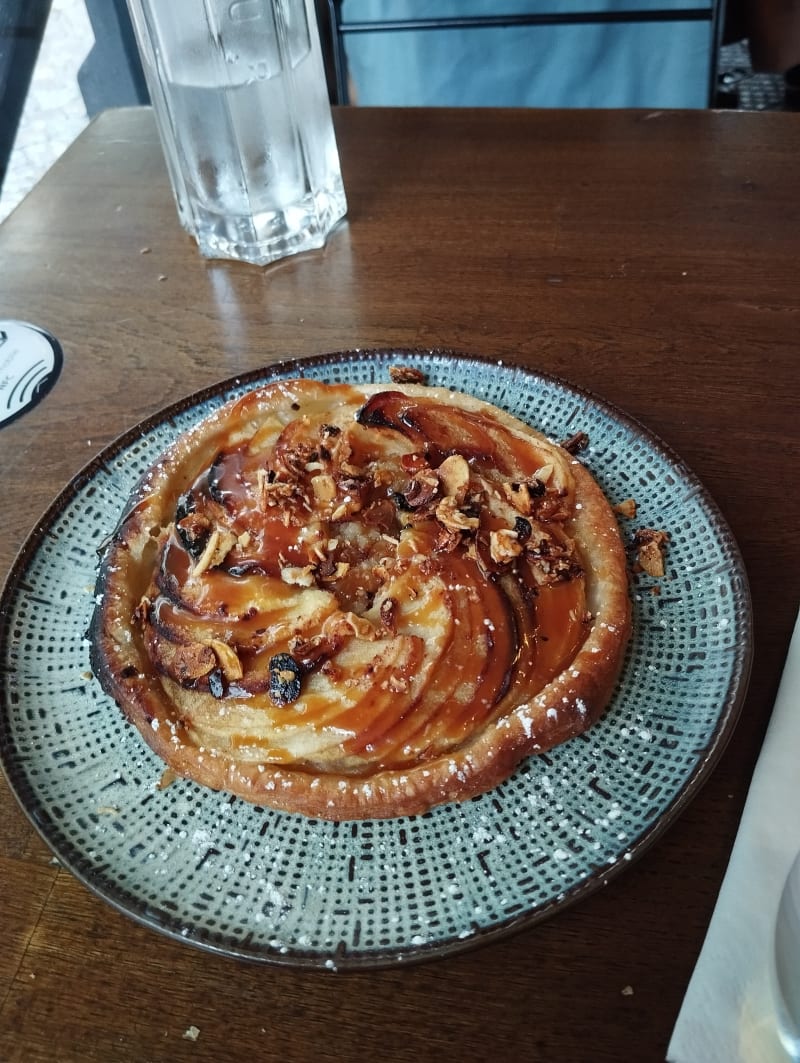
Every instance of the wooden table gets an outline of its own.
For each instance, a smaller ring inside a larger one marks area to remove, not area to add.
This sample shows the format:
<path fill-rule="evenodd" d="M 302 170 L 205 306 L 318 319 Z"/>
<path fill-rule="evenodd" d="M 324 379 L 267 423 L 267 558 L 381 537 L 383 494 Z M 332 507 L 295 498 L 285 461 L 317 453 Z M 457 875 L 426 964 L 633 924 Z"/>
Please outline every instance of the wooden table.
<path fill-rule="evenodd" d="M 106 442 L 164 405 L 216 380 L 292 355 L 384 345 L 456 347 L 557 373 L 604 396 L 650 426 L 681 454 L 718 501 L 742 549 L 752 586 L 756 640 L 751 687 L 739 725 L 717 769 L 696 800 L 658 843 L 604 890 L 519 935 L 463 955 L 411 968 L 337 975 L 277 969 L 216 958 L 143 929 L 102 902 L 57 865 L 3 784 L 0 788 L 0 867 L 3 945 L 0 955 L 0 1057 L 14 1062 L 311 1059 L 648 1061 L 661 1060 L 712 911 L 773 701 L 799 598 L 798 383 L 800 221 L 797 192 L 800 123 L 790 114 L 690 112 L 350 111 L 336 114 L 350 213 L 324 250 L 264 269 L 202 260 L 178 225 L 150 112 L 109 111 L 94 122 L 0 229 L 0 316 L 34 321 L 60 338 L 66 359 L 61 377 L 43 403 L 0 431 L 3 502 L 0 572 L 5 572 L 35 521 L 58 491 Z"/>

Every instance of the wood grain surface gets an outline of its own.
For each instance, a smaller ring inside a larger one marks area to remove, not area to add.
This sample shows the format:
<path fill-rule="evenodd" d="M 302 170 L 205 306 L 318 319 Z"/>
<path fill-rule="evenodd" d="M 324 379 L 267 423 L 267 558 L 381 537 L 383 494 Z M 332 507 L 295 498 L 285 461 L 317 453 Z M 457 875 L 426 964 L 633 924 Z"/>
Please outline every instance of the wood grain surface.
<path fill-rule="evenodd" d="M 354 1059 L 483 1061 L 490 1059 L 582 1061 L 661 1061 L 712 911 L 776 691 L 800 595 L 798 387 L 800 221 L 797 188 L 800 121 L 782 113 L 345 110 L 335 115 L 350 212 L 325 249 L 265 268 L 203 260 L 178 224 L 151 115 L 145 109 L 106 112 L 93 123 L 0 229 L 0 317 L 31 321 L 57 335 L 65 351 L 62 376 L 42 403 L 0 431 L 2 502 L 0 576 L 59 489 L 108 441 L 170 402 L 217 380 L 288 357 L 359 347 L 440 346 L 491 355 L 563 376 L 623 407 L 670 443 L 712 492 L 740 544 L 751 583 L 756 637 L 751 686 L 738 728 L 710 781 L 667 834 L 609 886 L 534 928 L 470 953 L 406 969 L 335 975 L 249 965 L 202 953 L 139 926 L 101 901 L 57 865 L 4 784 L 0 783 L 0 1058 L 15 1063 Z"/>

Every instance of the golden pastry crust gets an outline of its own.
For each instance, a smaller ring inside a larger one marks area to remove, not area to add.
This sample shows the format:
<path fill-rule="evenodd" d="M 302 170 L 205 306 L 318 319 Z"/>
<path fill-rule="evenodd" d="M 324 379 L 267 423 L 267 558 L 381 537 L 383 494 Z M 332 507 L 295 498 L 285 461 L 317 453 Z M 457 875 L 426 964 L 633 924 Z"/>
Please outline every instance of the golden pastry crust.
<path fill-rule="evenodd" d="M 629 637 L 630 615 L 625 555 L 613 511 L 595 480 L 574 456 L 497 407 L 459 393 L 412 383 L 363 386 L 331 385 L 305 379 L 272 383 L 234 400 L 188 431 L 152 466 L 135 490 L 101 564 L 92 634 L 92 665 L 104 687 L 173 772 L 246 800 L 315 817 L 341 820 L 411 815 L 483 792 L 506 779 L 522 759 L 587 730 L 609 703 Z"/>

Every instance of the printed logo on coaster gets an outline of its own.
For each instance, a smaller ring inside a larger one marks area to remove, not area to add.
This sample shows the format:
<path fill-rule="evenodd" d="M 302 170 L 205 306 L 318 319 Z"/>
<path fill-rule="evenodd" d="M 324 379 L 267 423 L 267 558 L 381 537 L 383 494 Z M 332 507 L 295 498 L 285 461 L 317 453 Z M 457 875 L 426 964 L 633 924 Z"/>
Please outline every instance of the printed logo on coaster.
<path fill-rule="evenodd" d="M 62 366 L 63 356 L 61 346 L 53 336 L 38 327 L 24 322 L 0 319 L 0 428 L 36 405 L 48 392 L 58 377 Z"/>

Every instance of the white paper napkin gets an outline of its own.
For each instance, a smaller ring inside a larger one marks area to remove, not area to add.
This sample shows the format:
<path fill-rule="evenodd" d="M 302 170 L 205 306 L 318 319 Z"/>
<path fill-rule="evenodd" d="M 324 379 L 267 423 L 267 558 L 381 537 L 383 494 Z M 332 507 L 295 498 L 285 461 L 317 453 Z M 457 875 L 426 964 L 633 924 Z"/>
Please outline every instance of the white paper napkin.
<path fill-rule="evenodd" d="M 775 918 L 783 884 L 800 845 L 800 621 L 798 617 L 770 723 L 752 780 L 737 836 L 712 919 L 668 1048 L 668 1063 L 784 1063 L 788 1058 L 777 1037 L 771 983 L 772 944 Z"/>

